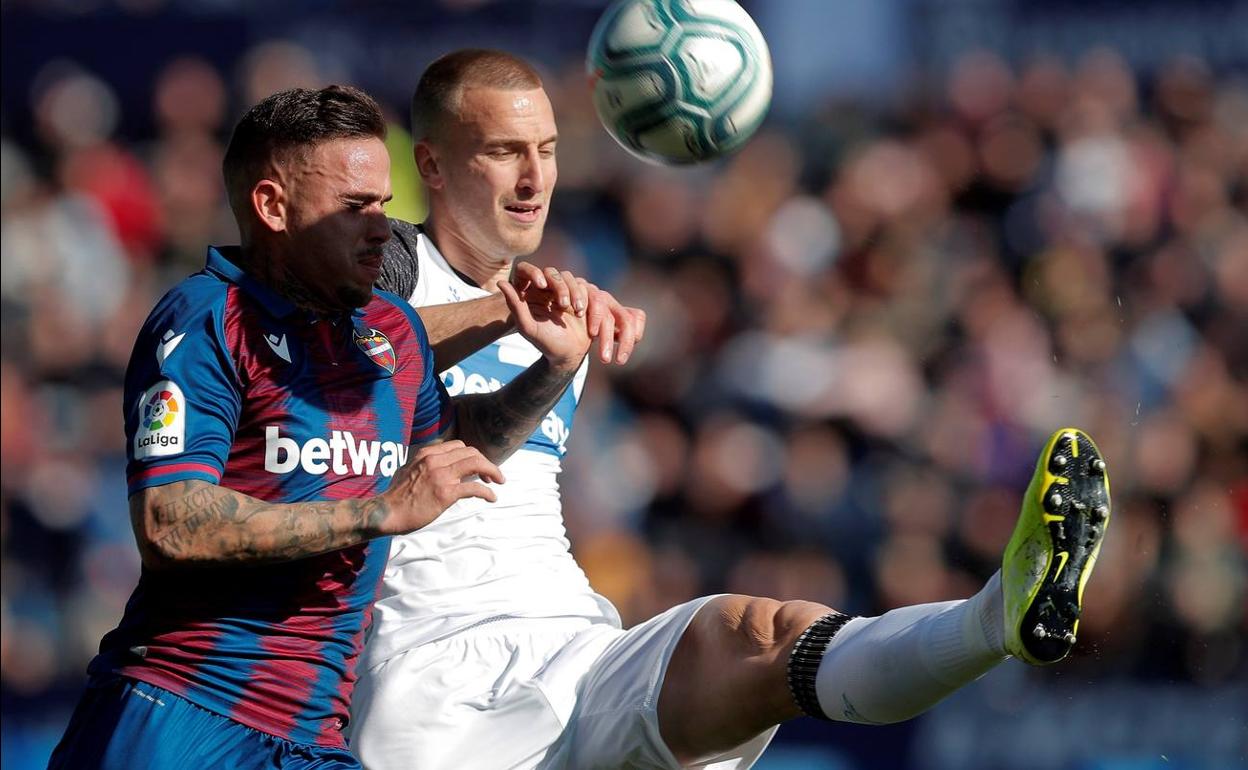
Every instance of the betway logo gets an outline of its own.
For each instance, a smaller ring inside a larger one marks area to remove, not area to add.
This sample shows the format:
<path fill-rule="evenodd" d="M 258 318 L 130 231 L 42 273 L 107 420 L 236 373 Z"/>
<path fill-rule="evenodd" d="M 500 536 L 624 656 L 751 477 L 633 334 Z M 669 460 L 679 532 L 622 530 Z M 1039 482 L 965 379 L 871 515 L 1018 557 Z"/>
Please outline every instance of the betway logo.
<path fill-rule="evenodd" d="M 293 439 L 280 436 L 278 426 L 265 426 L 265 471 L 278 474 L 290 473 L 300 467 L 309 474 L 320 475 L 332 470 L 337 474 L 392 476 L 408 459 L 408 446 L 394 442 L 356 440 L 350 431 L 332 431 L 331 439 L 311 438 L 301 445 Z"/>

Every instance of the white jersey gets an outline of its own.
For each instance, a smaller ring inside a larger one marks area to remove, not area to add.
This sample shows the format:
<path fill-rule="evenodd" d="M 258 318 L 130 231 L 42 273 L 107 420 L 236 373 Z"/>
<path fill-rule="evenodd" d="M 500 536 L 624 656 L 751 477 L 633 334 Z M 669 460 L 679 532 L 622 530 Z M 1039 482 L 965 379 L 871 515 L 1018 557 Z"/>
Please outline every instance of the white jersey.
<path fill-rule="evenodd" d="M 471 497 L 455 503 L 431 524 L 416 532 L 394 537 L 362 663 L 372 667 L 396 654 L 438 640 L 479 623 L 505 617 L 531 618 L 580 617 L 620 627 L 616 608 L 590 588 L 587 578 L 573 559 L 563 523 L 558 483 L 562 455 L 587 372 L 588 358 L 567 391 L 526 443 L 500 466 L 507 480 L 503 485 L 491 485 L 498 498 L 495 504 Z M 498 390 L 541 356 L 537 349 L 516 332 L 479 351 L 441 375 L 450 396 Z M 422 231 L 417 239 L 418 279 L 410 303 L 416 307 L 457 302 L 487 296 L 488 292 L 461 279 Z"/>

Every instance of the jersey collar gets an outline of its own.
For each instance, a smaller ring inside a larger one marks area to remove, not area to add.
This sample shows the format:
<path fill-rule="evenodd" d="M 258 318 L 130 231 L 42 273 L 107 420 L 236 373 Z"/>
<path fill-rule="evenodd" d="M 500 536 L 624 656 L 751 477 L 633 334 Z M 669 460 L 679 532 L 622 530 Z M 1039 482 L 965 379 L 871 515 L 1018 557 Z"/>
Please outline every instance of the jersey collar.
<path fill-rule="evenodd" d="M 268 313 L 277 319 L 286 319 L 300 309 L 294 304 L 257 280 L 236 264 L 241 250 L 236 246 L 225 246 L 221 247 L 209 246 L 208 251 L 206 269 L 227 281 L 237 285 L 257 300 Z M 339 318 L 344 317 L 353 320 L 363 318 L 366 308 L 356 308 L 349 313 L 344 312 Z"/>
<path fill-rule="evenodd" d="M 240 249 L 236 246 L 221 247 L 209 246 L 206 269 L 227 281 L 235 284 L 252 296 L 274 317 L 285 318 L 294 313 L 297 308 L 294 304 L 261 283 L 242 269 L 236 261 L 240 255 Z"/>
<path fill-rule="evenodd" d="M 442 254 L 432 240 L 427 230 L 422 225 L 419 232 L 416 247 L 418 255 L 430 261 L 441 270 L 460 283 L 468 295 L 465 299 L 474 299 L 491 295 L 488 290 L 476 284 L 473 280 L 456 269 Z"/>

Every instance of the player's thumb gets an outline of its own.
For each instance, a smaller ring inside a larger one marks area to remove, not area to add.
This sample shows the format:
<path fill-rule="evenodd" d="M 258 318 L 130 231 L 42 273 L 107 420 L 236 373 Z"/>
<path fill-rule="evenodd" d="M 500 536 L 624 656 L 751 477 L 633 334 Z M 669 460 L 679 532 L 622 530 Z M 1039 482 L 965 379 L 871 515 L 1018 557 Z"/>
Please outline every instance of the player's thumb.
<path fill-rule="evenodd" d="M 517 291 L 509 282 L 499 280 L 496 284 L 503 295 L 510 311 L 516 320 L 519 327 L 523 329 L 531 328 L 534 323 L 528 304 L 521 299 Z"/>

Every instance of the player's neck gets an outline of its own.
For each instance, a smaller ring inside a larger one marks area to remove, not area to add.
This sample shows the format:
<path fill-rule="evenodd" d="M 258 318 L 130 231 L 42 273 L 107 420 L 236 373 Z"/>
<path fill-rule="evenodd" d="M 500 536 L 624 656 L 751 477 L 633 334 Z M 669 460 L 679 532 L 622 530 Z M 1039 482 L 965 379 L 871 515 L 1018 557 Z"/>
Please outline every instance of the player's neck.
<path fill-rule="evenodd" d="M 335 316 L 342 312 L 342 308 L 329 308 L 306 288 L 305 284 L 287 268 L 285 260 L 267 250 L 253 244 L 241 246 L 238 254 L 239 267 L 262 285 L 301 309 L 317 316 Z"/>
<path fill-rule="evenodd" d="M 485 253 L 476 248 L 453 228 L 441 225 L 442 220 L 431 214 L 423 223 L 422 227 L 434 246 L 452 269 L 465 281 L 492 293 L 497 291 L 495 284 L 500 280 L 508 280 L 514 259 L 501 260 Z"/>

